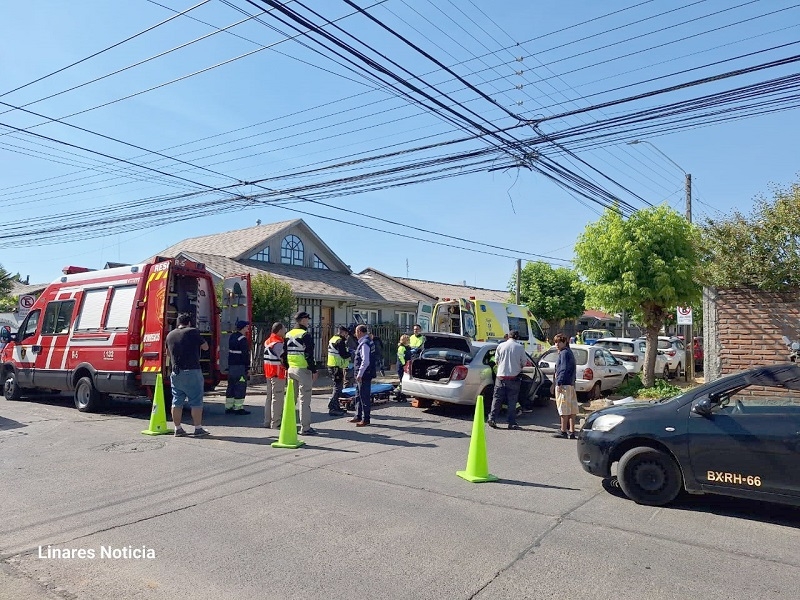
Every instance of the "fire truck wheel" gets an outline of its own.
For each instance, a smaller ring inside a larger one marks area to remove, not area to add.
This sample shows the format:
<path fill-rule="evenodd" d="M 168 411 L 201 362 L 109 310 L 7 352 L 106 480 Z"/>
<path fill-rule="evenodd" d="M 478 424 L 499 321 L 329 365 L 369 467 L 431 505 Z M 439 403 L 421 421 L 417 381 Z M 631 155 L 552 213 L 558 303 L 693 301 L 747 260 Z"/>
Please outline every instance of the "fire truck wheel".
<path fill-rule="evenodd" d="M 21 397 L 21 389 L 17 382 L 15 371 L 9 371 L 3 383 L 3 394 L 6 399 L 10 401 L 15 400 L 19 400 Z"/>
<path fill-rule="evenodd" d="M 74 394 L 74 400 L 76 408 L 82 412 L 92 412 L 96 410 L 100 407 L 102 400 L 102 395 L 96 389 L 92 381 L 89 377 L 82 377 L 77 383 Z"/>

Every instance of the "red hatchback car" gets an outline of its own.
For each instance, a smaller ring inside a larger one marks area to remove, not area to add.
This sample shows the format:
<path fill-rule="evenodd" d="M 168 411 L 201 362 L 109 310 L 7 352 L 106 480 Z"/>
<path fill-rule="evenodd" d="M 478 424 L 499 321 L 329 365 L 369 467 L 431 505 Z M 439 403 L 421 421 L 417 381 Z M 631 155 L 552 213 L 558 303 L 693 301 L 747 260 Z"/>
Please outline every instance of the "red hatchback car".
<path fill-rule="evenodd" d="M 693 337 L 693 352 L 695 368 L 695 372 L 703 371 L 704 354 L 703 345 L 703 337 Z"/>

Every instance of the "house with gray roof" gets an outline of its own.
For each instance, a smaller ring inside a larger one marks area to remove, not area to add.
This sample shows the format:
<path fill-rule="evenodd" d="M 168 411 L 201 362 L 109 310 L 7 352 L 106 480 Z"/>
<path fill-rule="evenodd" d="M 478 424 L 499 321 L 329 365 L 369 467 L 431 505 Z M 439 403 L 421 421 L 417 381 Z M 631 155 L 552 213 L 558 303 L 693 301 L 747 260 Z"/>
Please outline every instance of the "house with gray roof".
<path fill-rule="evenodd" d="M 252 275 L 267 274 L 289 284 L 297 300 L 297 310 L 304 310 L 311 314 L 313 324 L 328 331 L 336 324 L 349 324 L 355 321 L 371 324 L 392 323 L 405 327 L 415 319 L 419 301 L 429 302 L 432 297 L 376 271 L 355 274 L 301 218 L 276 223 L 262 224 L 243 229 L 185 239 L 159 252 L 157 256 L 172 257 L 184 257 L 204 264 L 217 282 L 227 276 L 248 273 Z"/>

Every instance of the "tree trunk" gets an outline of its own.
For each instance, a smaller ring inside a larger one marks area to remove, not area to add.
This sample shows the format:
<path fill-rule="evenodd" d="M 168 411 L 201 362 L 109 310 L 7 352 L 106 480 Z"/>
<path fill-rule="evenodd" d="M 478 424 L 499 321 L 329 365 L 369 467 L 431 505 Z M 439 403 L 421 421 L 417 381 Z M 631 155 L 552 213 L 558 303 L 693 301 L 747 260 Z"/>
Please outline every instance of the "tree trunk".
<path fill-rule="evenodd" d="M 646 339 L 647 341 L 645 357 L 645 364 L 643 372 L 643 382 L 645 387 L 652 387 L 655 379 L 654 372 L 656 357 L 658 350 L 658 336 L 661 326 L 659 325 L 651 325 L 646 327 Z"/>
<path fill-rule="evenodd" d="M 654 383 L 654 371 L 657 353 L 658 353 L 658 335 L 664 322 L 664 318 L 666 313 L 663 307 L 655 305 L 645 305 L 641 307 L 643 310 L 643 324 L 645 328 L 646 345 L 645 362 L 643 373 L 643 384 L 647 387 L 652 387 Z"/>

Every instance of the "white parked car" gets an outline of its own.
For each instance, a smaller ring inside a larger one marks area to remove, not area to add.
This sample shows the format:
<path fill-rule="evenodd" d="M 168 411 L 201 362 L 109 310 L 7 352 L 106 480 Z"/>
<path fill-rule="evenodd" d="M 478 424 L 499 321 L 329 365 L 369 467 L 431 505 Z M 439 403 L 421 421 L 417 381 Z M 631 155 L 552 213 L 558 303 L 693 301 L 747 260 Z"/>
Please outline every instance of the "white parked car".
<path fill-rule="evenodd" d="M 612 355 L 608 350 L 597 345 L 569 344 L 576 361 L 576 382 L 575 387 L 577 393 L 590 399 L 599 398 L 602 393 L 611 392 L 627 382 L 628 371 L 623 363 Z M 555 368 L 558 352 L 557 347 L 552 347 L 539 358 L 539 367 L 548 378 L 555 382 Z"/>
<path fill-rule="evenodd" d="M 494 384 L 492 360 L 498 344 L 494 342 L 474 343 L 467 337 L 445 333 L 426 333 L 420 355 L 407 361 L 400 388 L 404 395 L 419 399 L 474 406 L 478 395 L 484 396 L 484 410 L 488 411 L 491 406 Z M 550 402 L 550 382 L 529 356 L 529 365 L 523 369 L 520 397 L 523 406 L 547 406 Z"/>
<path fill-rule="evenodd" d="M 637 339 L 629 338 L 610 337 L 601 339 L 595 343 L 595 347 L 605 348 L 607 350 L 618 359 L 622 361 L 629 374 L 641 373 L 643 369 L 646 349 L 646 340 L 642 338 Z M 657 352 L 654 371 L 655 375 L 668 379 L 670 375 L 669 365 L 666 356 Z"/>
<path fill-rule="evenodd" d="M 658 336 L 658 351 L 666 357 L 669 367 L 672 372 L 672 377 L 676 377 L 680 376 L 682 370 L 685 365 L 685 348 L 683 340 L 674 336 Z"/>

